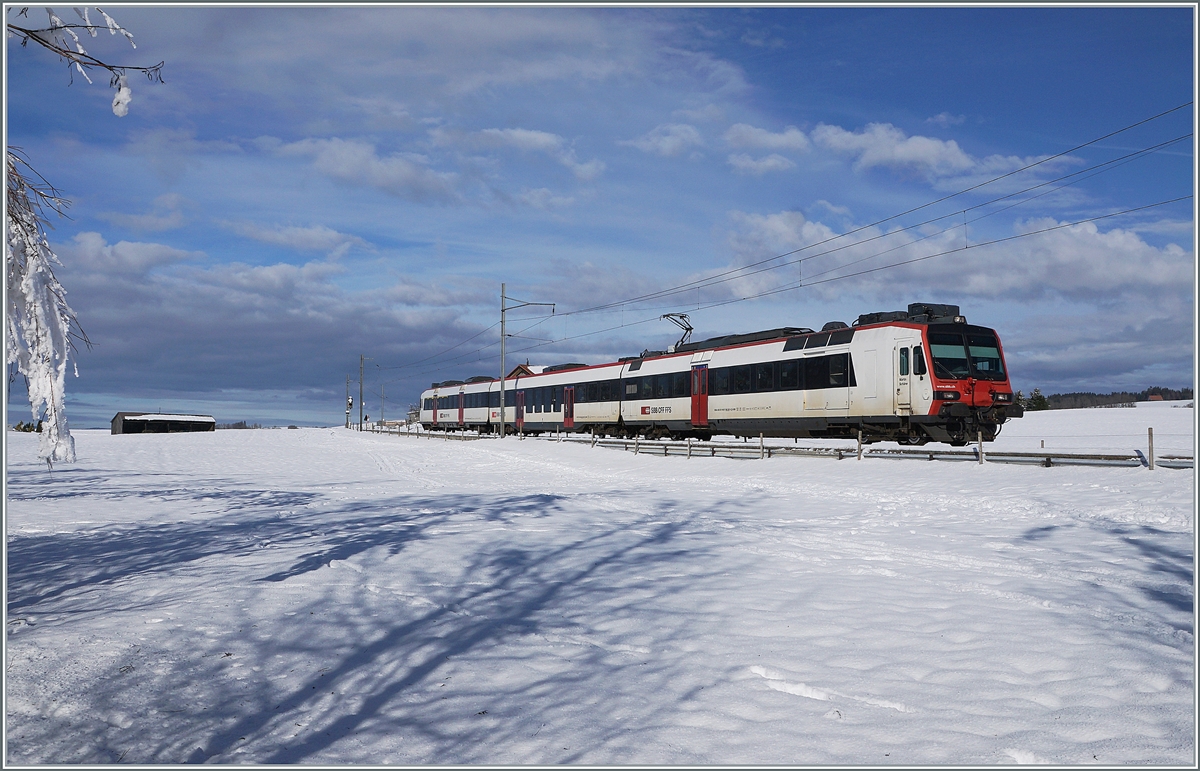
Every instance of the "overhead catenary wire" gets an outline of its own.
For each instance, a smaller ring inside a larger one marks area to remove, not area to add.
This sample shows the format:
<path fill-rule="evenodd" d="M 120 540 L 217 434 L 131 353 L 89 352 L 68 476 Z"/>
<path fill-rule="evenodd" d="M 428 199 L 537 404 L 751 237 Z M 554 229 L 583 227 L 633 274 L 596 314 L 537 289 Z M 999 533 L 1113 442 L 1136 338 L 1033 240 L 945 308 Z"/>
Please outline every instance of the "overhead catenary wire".
<path fill-rule="evenodd" d="M 755 262 L 675 286 L 623 300 L 556 314 L 556 318 L 620 308 L 634 303 L 663 298 L 684 292 L 690 292 L 767 271 L 777 269 L 884 238 L 975 210 L 1021 194 L 1090 172 L 1092 176 L 1117 165 L 1122 165 L 1137 157 L 1150 153 L 1191 136 L 1187 134 L 1052 180 L 1044 181 L 1030 187 L 923 222 L 802 258 L 750 272 L 748 270 L 855 234 L 930 207 L 1018 174 L 1158 119 L 1192 105 L 1191 101 L 1164 111 L 1068 149 L 934 200 L 814 243 Z M 771 295 L 781 292 L 878 271 L 972 248 L 998 243 L 1070 226 L 1163 205 L 1190 198 L 1186 197 L 1061 225 L 1046 229 L 945 251 L 915 259 L 810 283 L 798 282 L 757 294 L 703 305 L 698 302 L 695 310 L 702 310 Z M 657 320 L 656 316 L 594 331 L 543 342 L 537 345 L 514 350 L 514 354 L 551 344 L 616 330 Z M 499 325 L 496 322 L 472 336 L 440 352 L 406 364 L 393 366 L 385 369 L 406 369 L 439 357 L 461 346 Z M 444 361 L 445 365 L 421 371 L 433 372 L 455 366 L 463 359 L 498 345 L 497 341 Z M 832 268 L 816 275 L 824 275 L 932 237 L 924 237 L 853 262 Z M 971 220 L 975 222 L 1061 189 L 1065 185 Z M 523 332 L 553 317 L 546 315 Z M 1070 185 L 1087 178 L 1082 176 Z M 969 223 L 964 220 L 962 228 Z"/>
<path fill-rule="evenodd" d="M 1043 187 L 1077 177 L 1068 183 L 994 211 L 944 229 L 848 264 L 854 264 L 982 220 L 1033 200 L 1040 198 L 1148 154 L 1155 152 L 1193 136 L 1189 133 L 1139 150 L 1117 158 L 980 203 L 954 212 L 829 249 L 801 258 L 752 270 L 749 269 L 824 243 L 830 243 L 837 237 L 728 271 L 706 279 L 698 280 L 687 286 L 671 288 L 644 295 L 644 299 L 658 299 L 699 289 L 706 289 L 722 284 L 794 265 L 890 237 L 973 211 Z M 557 318 L 608 309 L 632 303 L 632 300 L 614 304 L 558 313 Z M 843 265 L 834 267 L 814 275 L 823 275 L 840 269 Z"/>
<path fill-rule="evenodd" d="M 962 246 L 903 261 L 857 271 L 858 272 L 807 283 L 792 283 L 786 286 L 776 287 L 763 292 L 701 305 L 700 310 L 706 310 L 765 297 L 794 289 L 819 285 L 835 281 L 839 281 L 866 274 L 914 263 L 967 251 L 975 251 L 984 247 L 1038 235 L 1101 220 L 1155 208 L 1187 200 L 1194 196 L 1180 196 L 1180 197 L 1132 208 L 1070 222 L 1064 222 L 1054 226 L 986 241 L 969 246 Z M 638 319 L 638 321 L 621 323 L 610 327 L 573 335 L 569 335 L 550 342 L 543 342 L 536 345 L 516 349 L 515 353 L 523 353 L 555 343 L 581 339 L 581 338 L 626 328 L 659 320 L 659 315 Z M 449 367 L 440 367 L 441 370 Z"/>
<path fill-rule="evenodd" d="M 926 203 L 858 227 L 826 239 L 743 266 L 662 290 L 616 302 L 603 304 L 558 315 L 577 314 L 652 299 L 677 290 L 689 290 L 704 282 L 792 255 L 854 234 L 944 202 L 1023 172 L 1153 121 L 1191 105 L 1191 101 L 1180 105 L 1055 154 Z"/>

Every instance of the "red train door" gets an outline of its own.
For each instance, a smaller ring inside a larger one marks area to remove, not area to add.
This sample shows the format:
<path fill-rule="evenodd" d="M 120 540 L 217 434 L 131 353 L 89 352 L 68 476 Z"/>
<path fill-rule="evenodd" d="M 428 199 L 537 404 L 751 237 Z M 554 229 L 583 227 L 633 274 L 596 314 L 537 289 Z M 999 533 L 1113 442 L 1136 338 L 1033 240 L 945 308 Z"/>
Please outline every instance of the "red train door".
<path fill-rule="evenodd" d="M 525 393 L 522 389 L 515 392 L 515 421 L 516 429 L 519 433 L 523 430 L 525 407 Z"/>
<path fill-rule="evenodd" d="M 438 413 L 440 406 L 440 397 L 436 396 L 436 391 L 433 400 L 433 404 L 432 425 L 436 427 L 438 424 Z"/>
<path fill-rule="evenodd" d="M 563 423 L 565 429 L 574 428 L 574 418 L 573 414 L 574 400 L 574 386 L 565 386 L 564 391 L 563 416 Z"/>
<path fill-rule="evenodd" d="M 464 412 L 465 400 L 465 394 L 459 391 L 458 398 L 458 423 L 460 426 L 464 424 L 465 420 Z"/>
<path fill-rule="evenodd" d="M 692 367 L 691 396 L 691 422 L 693 427 L 708 427 L 708 402 L 707 383 L 708 365 L 704 364 Z"/>

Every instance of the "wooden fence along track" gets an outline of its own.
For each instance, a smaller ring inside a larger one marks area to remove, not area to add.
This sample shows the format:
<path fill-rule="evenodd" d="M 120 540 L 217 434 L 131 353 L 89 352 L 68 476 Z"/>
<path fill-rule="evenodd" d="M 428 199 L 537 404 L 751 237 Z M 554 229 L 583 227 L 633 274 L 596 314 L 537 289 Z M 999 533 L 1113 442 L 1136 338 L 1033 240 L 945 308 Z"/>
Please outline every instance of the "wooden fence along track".
<path fill-rule="evenodd" d="M 984 449 L 981 458 L 979 448 L 879 448 L 863 447 L 860 453 L 856 448 L 836 447 L 801 447 L 766 443 L 763 439 L 742 442 L 684 441 L 596 438 L 589 435 L 548 434 L 536 437 L 510 435 L 509 440 L 534 439 L 582 444 L 656 456 L 719 457 L 750 459 L 763 459 L 781 456 L 827 457 L 841 460 L 875 458 L 907 460 L 1007 463 L 1044 466 L 1151 466 L 1175 469 L 1192 469 L 1195 461 L 1192 456 L 1166 455 L 1149 458 L 1140 450 L 1113 454 L 1046 452 L 1021 452 Z M 408 433 L 398 426 L 396 431 L 369 427 L 372 432 L 439 441 L 469 441 L 498 438 L 493 434 L 480 434 L 472 431 Z"/>

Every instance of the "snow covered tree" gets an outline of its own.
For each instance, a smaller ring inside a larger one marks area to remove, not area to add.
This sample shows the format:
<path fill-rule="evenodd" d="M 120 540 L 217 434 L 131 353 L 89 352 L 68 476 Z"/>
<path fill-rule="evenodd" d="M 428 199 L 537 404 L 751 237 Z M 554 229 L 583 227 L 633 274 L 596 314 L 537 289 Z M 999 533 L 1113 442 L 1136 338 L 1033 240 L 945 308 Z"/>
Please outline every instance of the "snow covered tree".
<path fill-rule="evenodd" d="M 6 364 L 15 366 L 25 378 L 33 419 L 45 425 L 41 432 L 39 456 L 48 462 L 74 462 L 75 451 L 64 409 L 64 381 L 72 333 L 86 341 L 74 313 L 65 300 L 65 291 L 53 273 L 53 264 L 61 264 L 49 245 L 45 231 L 48 226 L 43 207 L 47 207 L 61 215 L 67 202 L 29 166 L 18 150 L 10 148 L 7 153 L 6 237 L 5 248 L 7 289 L 6 336 Z"/>
<path fill-rule="evenodd" d="M 32 415 L 42 428 L 38 455 L 48 463 L 75 461 L 74 443 L 65 413 L 64 380 L 73 337 L 88 342 L 65 296 L 66 292 L 54 274 L 53 265 L 62 265 L 49 244 L 47 208 L 62 216 L 69 202 L 32 167 L 19 148 L 6 148 L 5 260 L 7 292 L 5 348 L 7 364 L 25 376 Z M 80 32 L 95 38 L 99 29 L 124 36 L 135 49 L 132 35 L 100 8 L 93 9 L 104 19 L 103 27 L 91 21 L 89 8 L 73 9 L 83 23 L 65 23 L 52 8 L 46 8 L 48 27 L 37 28 L 6 20 L 8 38 L 20 38 L 22 48 L 33 42 L 52 52 L 91 83 L 90 71 L 103 70 L 110 75 L 110 86 L 116 89 L 111 109 L 119 117 L 126 116 L 133 95 L 127 81 L 128 72 L 143 72 L 149 80 L 161 82 L 162 62 L 150 67 L 111 65 L 91 55 L 83 48 Z M 28 8 L 21 8 L 15 18 L 28 18 Z"/>

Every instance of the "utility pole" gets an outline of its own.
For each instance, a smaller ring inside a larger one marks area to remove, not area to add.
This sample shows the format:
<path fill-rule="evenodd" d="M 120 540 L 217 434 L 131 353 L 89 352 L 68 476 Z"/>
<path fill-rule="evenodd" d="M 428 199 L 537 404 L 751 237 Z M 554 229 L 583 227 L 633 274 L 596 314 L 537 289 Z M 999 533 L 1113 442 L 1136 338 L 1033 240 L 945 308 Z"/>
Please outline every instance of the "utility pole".
<path fill-rule="evenodd" d="M 349 428 L 350 415 L 352 406 L 352 400 L 350 394 L 350 377 L 347 373 L 346 380 L 346 395 L 347 399 L 346 404 L 346 408 L 345 429 Z"/>
<path fill-rule="evenodd" d="M 370 358 L 360 354 L 360 376 L 359 383 L 360 387 L 359 410 L 358 430 L 363 431 L 363 411 L 364 407 L 363 374 L 364 363 L 366 359 Z"/>
<path fill-rule="evenodd" d="M 384 419 L 385 392 L 384 388 L 384 384 L 381 383 L 381 401 L 380 420 L 381 424 L 385 422 Z"/>
<path fill-rule="evenodd" d="M 555 303 L 540 303 L 528 302 L 506 297 L 506 284 L 502 282 L 501 289 L 500 358 L 500 439 L 505 438 L 506 418 L 505 393 L 506 372 L 505 367 L 506 325 L 506 311 L 528 306 L 548 306 L 552 308 L 552 315 L 555 307 Z M 512 305 L 506 305 L 508 299 L 518 304 Z"/>

